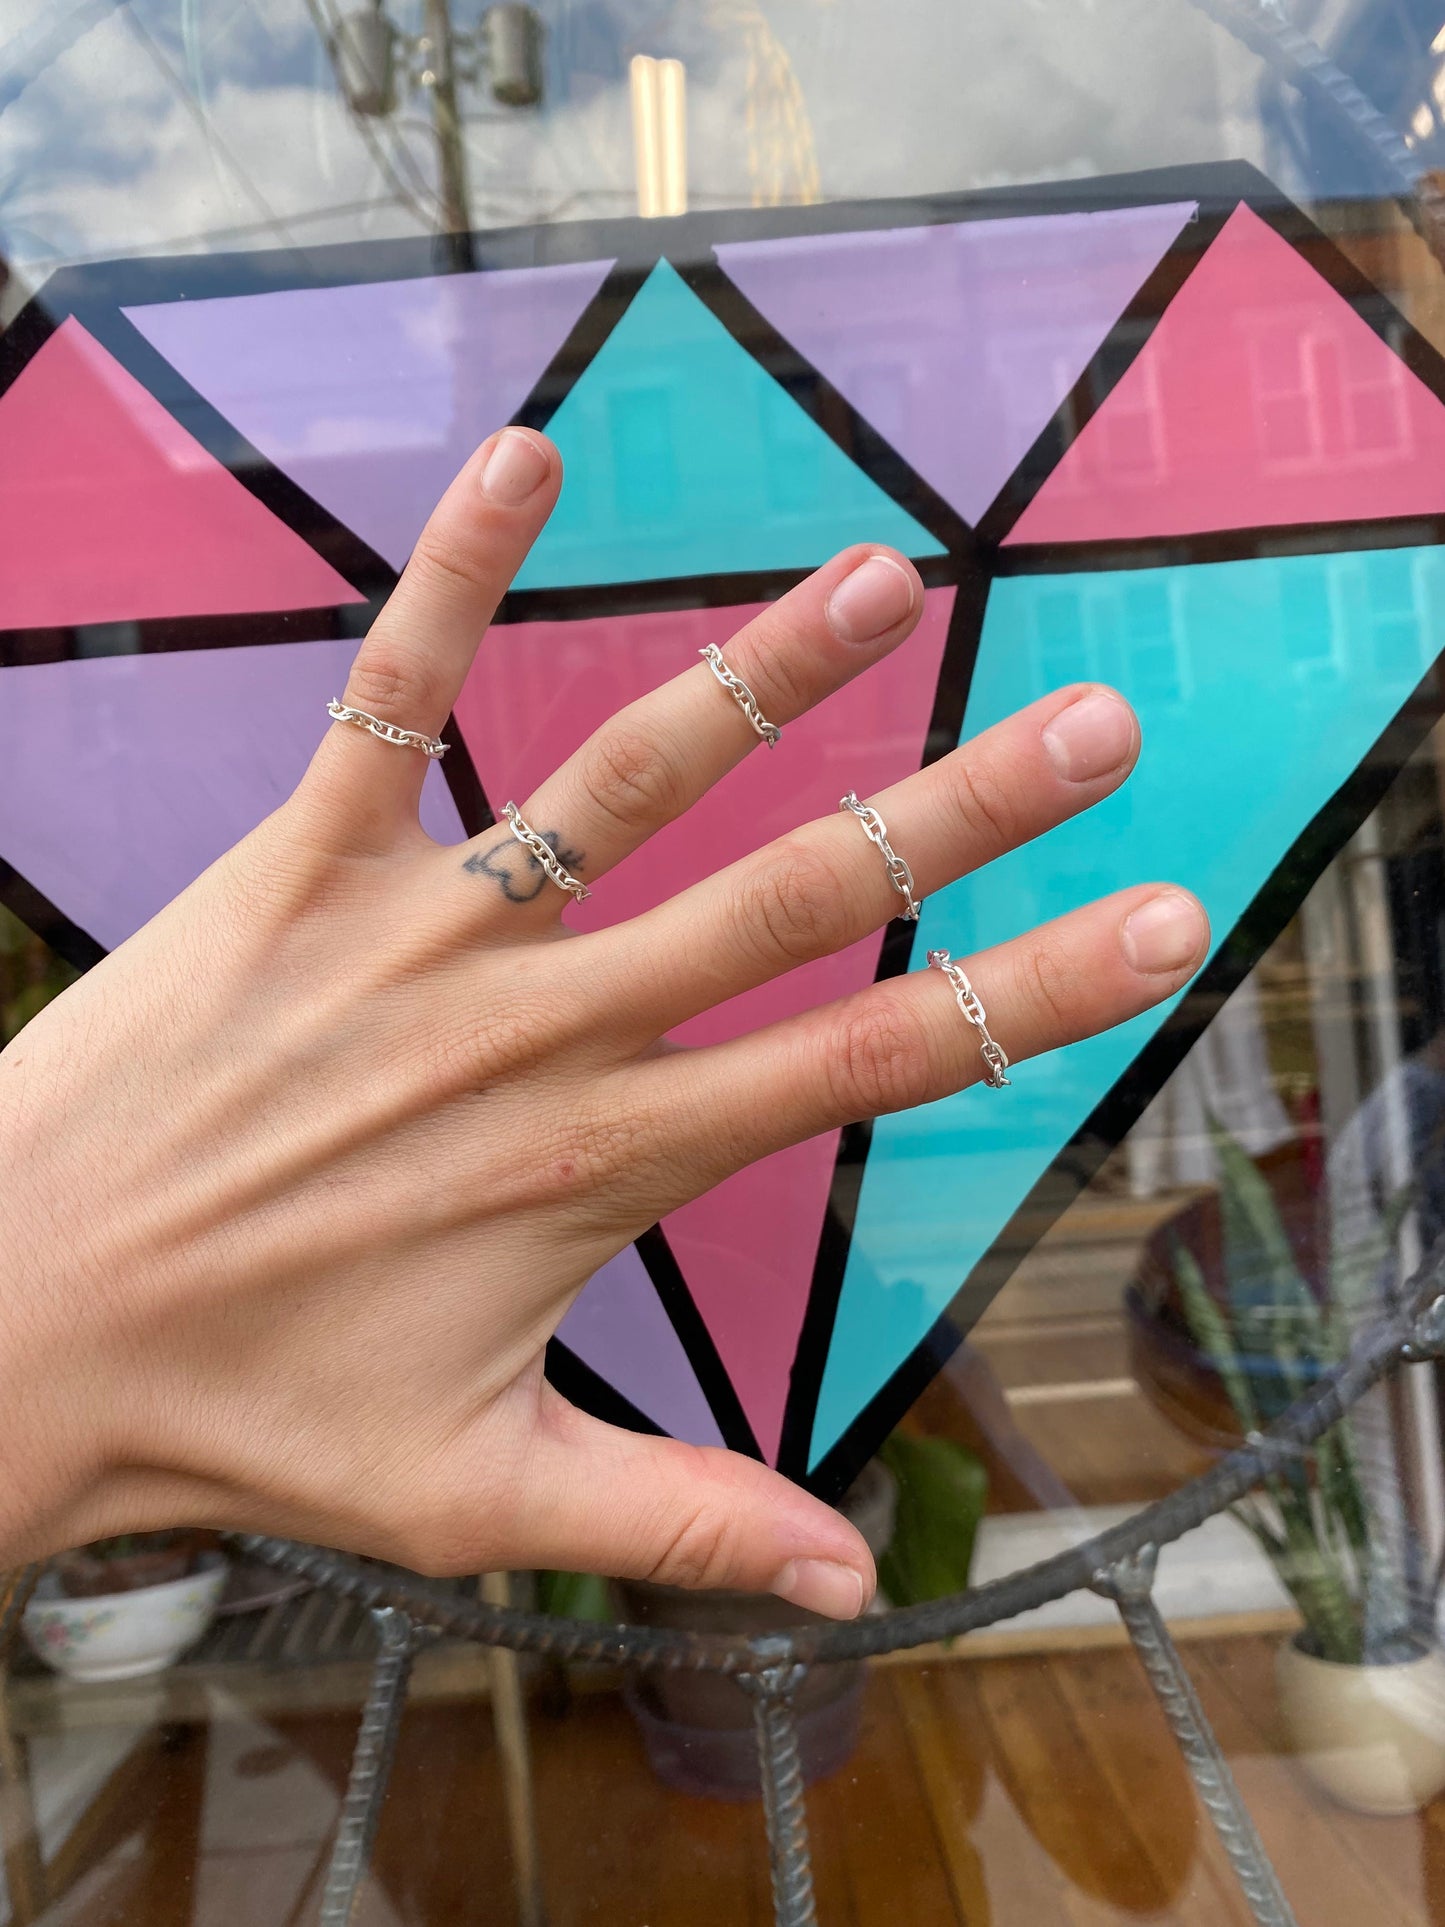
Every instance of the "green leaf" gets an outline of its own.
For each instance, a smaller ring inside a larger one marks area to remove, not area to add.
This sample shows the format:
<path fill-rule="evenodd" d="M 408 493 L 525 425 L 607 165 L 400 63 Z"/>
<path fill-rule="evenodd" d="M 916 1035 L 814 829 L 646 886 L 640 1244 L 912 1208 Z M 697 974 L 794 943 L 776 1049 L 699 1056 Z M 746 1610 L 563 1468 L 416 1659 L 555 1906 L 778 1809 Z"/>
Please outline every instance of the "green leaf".
<path fill-rule="evenodd" d="M 1329 1513 L 1337 1518 L 1349 1543 L 1358 1555 L 1366 1551 L 1370 1537 L 1369 1512 L 1358 1476 L 1349 1437 L 1343 1426 L 1337 1425 L 1324 1432 L 1315 1444 L 1315 1457 L 1322 1499 Z"/>
<path fill-rule="evenodd" d="M 1196 1342 L 1205 1352 L 1222 1380 L 1244 1434 L 1258 1430 L 1259 1420 L 1247 1376 L 1240 1368 L 1235 1341 L 1225 1317 L 1209 1291 L 1201 1269 L 1192 1252 L 1175 1240 L 1172 1251 L 1176 1281 L 1185 1315 Z"/>
<path fill-rule="evenodd" d="M 34 942 L 31 932 L 4 906 L 0 904 L 0 955 L 15 956 Z"/>
<path fill-rule="evenodd" d="M 1279 1367 L 1285 1393 L 1290 1401 L 1306 1390 L 1314 1374 L 1300 1369 L 1304 1360 L 1313 1365 L 1331 1356 L 1330 1336 L 1321 1309 L 1299 1271 L 1283 1222 L 1268 1184 L 1241 1145 L 1211 1117 L 1209 1130 L 1221 1172 L 1220 1198 L 1224 1233 L 1225 1271 L 1233 1312 L 1236 1347 L 1240 1355 L 1272 1358 Z"/>
<path fill-rule="evenodd" d="M 596 1575 L 568 1572 L 538 1571 L 536 1577 L 538 1611 L 551 1615 L 605 1624 L 615 1623 L 615 1617 L 608 1581 Z"/>
<path fill-rule="evenodd" d="M 987 1474 L 981 1459 L 967 1447 L 950 1440 L 895 1433 L 879 1454 L 898 1486 L 894 1536 L 879 1563 L 880 1583 L 894 1605 L 914 1605 L 966 1588 L 975 1541 L 987 1494 Z"/>
<path fill-rule="evenodd" d="M 1413 1182 L 1398 1189 L 1378 1215 L 1368 1213 L 1363 1235 L 1346 1245 L 1336 1231 L 1332 1244 L 1330 1268 L 1330 1300 L 1340 1315 L 1335 1355 L 1344 1355 L 1350 1332 L 1356 1325 L 1362 1312 L 1379 1298 L 1383 1274 L 1406 1217 L 1418 1201 L 1418 1187 Z"/>

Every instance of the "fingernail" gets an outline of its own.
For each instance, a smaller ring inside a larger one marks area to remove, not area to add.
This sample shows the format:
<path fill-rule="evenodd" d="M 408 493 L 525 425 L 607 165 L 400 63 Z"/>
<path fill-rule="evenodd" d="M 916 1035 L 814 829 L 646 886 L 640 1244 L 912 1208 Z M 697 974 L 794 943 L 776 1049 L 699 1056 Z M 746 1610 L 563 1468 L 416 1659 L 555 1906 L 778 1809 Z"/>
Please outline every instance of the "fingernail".
<path fill-rule="evenodd" d="M 1117 769 L 1133 748 L 1135 726 L 1132 712 L 1120 698 L 1100 690 L 1085 694 L 1056 715 L 1042 731 L 1042 743 L 1057 773 L 1067 781 L 1082 782 L 1097 778 Z"/>
<path fill-rule="evenodd" d="M 824 1560 L 804 1558 L 790 1561 L 776 1576 L 770 1589 L 779 1597 L 801 1609 L 834 1619 L 854 1619 L 861 1613 L 864 1603 L 864 1582 L 858 1572 L 851 1567 Z"/>
<path fill-rule="evenodd" d="M 496 441 L 482 469 L 480 480 L 483 494 L 501 506 L 514 507 L 522 505 L 542 484 L 549 472 L 549 464 L 542 450 L 525 435 L 507 430 Z"/>
<path fill-rule="evenodd" d="M 1121 943 L 1127 961 L 1134 970 L 1143 974 L 1175 973 L 1198 962 L 1208 937 L 1208 923 L 1200 906 L 1191 898 L 1177 891 L 1166 891 L 1150 899 L 1128 914 L 1121 928 Z"/>
<path fill-rule="evenodd" d="M 877 638 L 902 621 L 912 609 L 914 594 L 913 580 L 898 563 L 887 557 L 873 556 L 863 561 L 834 588 L 825 606 L 826 619 L 834 633 L 847 644 L 860 644 Z"/>

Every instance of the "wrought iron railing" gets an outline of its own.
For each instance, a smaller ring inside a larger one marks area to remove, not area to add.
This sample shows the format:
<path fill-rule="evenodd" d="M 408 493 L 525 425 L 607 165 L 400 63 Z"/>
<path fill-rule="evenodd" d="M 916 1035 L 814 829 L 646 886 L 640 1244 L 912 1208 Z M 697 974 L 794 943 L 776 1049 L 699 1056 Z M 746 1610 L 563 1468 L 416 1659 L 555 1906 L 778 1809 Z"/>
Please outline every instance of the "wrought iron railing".
<path fill-rule="evenodd" d="M 238 1549 L 375 1611 L 380 1641 L 321 1905 L 321 1927 L 348 1927 L 355 1917 L 380 1814 L 415 1649 L 432 1631 L 539 1656 L 647 1669 L 705 1670 L 732 1677 L 753 1700 L 777 1927 L 811 1927 L 817 1918 L 810 1867 L 805 1798 L 793 1701 L 809 1670 L 956 1638 L 1086 1589 L 1113 1599 L 1259 1927 L 1294 1927 L 1295 1917 L 1152 1594 L 1158 1551 L 1235 1502 L 1300 1455 L 1399 1365 L 1445 1357 L 1445 1242 L 1443 1237 L 1388 1309 L 1355 1339 L 1348 1356 L 1264 1432 L 1253 1436 L 1194 1481 L 1108 1530 L 1029 1568 L 947 1598 L 853 1622 L 813 1625 L 750 1639 L 630 1625 L 606 1626 L 509 1608 L 325 1550 L 260 1535 L 233 1535 Z M 29 1588 L 18 1574 L 0 1594 L 0 1640 L 13 1625 Z"/>
<path fill-rule="evenodd" d="M 379 1641 L 319 1908 L 320 1927 L 350 1927 L 356 1917 L 385 1797 L 414 1657 L 421 1644 L 438 1632 L 519 1653 L 637 1668 L 711 1671 L 731 1678 L 752 1698 L 777 1927 L 811 1927 L 817 1922 L 794 1700 L 810 1670 L 958 1638 L 1086 1589 L 1113 1600 L 1259 1927 L 1294 1927 L 1297 1921 L 1152 1593 L 1159 1551 L 1240 1499 L 1300 1455 L 1400 1364 L 1445 1358 L 1445 1241 L 1443 1237 L 1386 1311 L 1356 1338 L 1348 1357 L 1269 1427 L 1170 1496 L 1076 1547 L 974 1590 L 848 1624 L 814 1625 L 748 1639 L 641 1626 L 605 1626 L 514 1609 L 323 1550 L 261 1535 L 231 1535 L 243 1552 L 372 1610 Z M 1437 258 L 1445 260 L 1445 196 L 1438 181 L 1422 172 L 1401 133 L 1273 0 L 1193 0 L 1194 4 L 1338 117 L 1393 177 L 1401 205 Z M 1 1827 L 11 1898 L 33 1919 L 43 1910 L 45 1884 L 25 1782 L 0 1720 L 0 1804 L 28 1808 Z M 0 1574 L 0 1657 L 6 1654 L 40 1568 Z"/>

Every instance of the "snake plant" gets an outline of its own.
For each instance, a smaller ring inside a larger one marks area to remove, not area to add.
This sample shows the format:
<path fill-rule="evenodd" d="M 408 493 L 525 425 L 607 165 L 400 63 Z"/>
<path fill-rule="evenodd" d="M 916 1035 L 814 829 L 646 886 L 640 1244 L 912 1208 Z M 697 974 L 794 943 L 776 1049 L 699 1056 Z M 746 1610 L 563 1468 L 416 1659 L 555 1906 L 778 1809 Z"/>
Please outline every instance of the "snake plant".
<path fill-rule="evenodd" d="M 1313 1289 L 1303 1276 L 1269 1184 L 1229 1132 L 1211 1125 L 1220 1176 L 1225 1290 L 1212 1294 L 1196 1257 L 1176 1238 L 1171 1246 L 1174 1281 L 1195 1342 L 1217 1371 L 1243 1434 L 1260 1432 L 1345 1357 L 1362 1308 L 1380 1290 L 1409 1200 L 1403 1196 L 1348 1243 L 1335 1227 L 1325 1275 Z M 1269 1476 L 1234 1509 L 1268 1556 L 1303 1617 L 1308 1646 L 1320 1657 L 1352 1665 L 1386 1659 L 1409 1647 L 1414 1630 L 1398 1506 L 1388 1503 L 1395 1490 L 1393 1464 L 1376 1479 L 1362 1453 L 1361 1427 L 1353 1414 L 1327 1430 L 1313 1446 Z"/>

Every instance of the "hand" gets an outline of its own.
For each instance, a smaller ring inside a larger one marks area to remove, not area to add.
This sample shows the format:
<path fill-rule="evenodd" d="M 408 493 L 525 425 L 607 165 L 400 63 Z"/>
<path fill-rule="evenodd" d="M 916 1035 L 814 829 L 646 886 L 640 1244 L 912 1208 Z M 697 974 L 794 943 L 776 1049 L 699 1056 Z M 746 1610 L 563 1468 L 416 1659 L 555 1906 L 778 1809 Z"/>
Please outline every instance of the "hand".
<path fill-rule="evenodd" d="M 836 1512 L 743 1457 L 612 1429 L 568 1405 L 543 1379 L 543 1347 L 586 1278 L 658 1218 L 751 1160 L 842 1123 L 937 1098 L 979 1077 L 979 1045 L 938 973 L 919 970 L 757 1034 L 690 1052 L 664 1046 L 664 1034 L 701 1010 L 879 928 L 898 907 L 883 864 L 852 818 L 830 813 L 628 924 L 576 937 L 560 921 L 568 901 L 502 823 L 460 849 L 435 846 L 417 823 L 424 758 L 337 723 L 290 801 L 33 1023 L 0 1058 L 5 1295 L 0 1317 L 0 1416 L 6 1465 L 0 1555 L 9 1564 L 108 1533 L 198 1522 L 314 1539 L 439 1573 L 541 1565 L 775 1592 L 834 1616 L 856 1613 L 874 1588 L 868 1551 Z M 354 665 L 346 702 L 412 729 L 442 727 L 489 618 L 557 497 L 561 463 L 542 436 L 510 429 L 487 442 L 449 490 Z M 1056 693 L 874 800 L 925 895 L 1108 794 L 1133 766 L 1138 728 L 1120 697 L 1078 687 Z M 1206 953 L 1204 913 L 1182 892 L 1140 886 L 968 962 L 997 1034 L 1019 1058 L 1116 1024 L 1177 991 Z M 611 719 L 521 809 L 592 885 L 758 745 L 746 720 L 701 663 Z M 726 654 L 770 718 L 785 724 L 905 640 L 923 605 L 916 572 L 892 552 L 853 548 L 783 597 L 735 638 Z"/>

